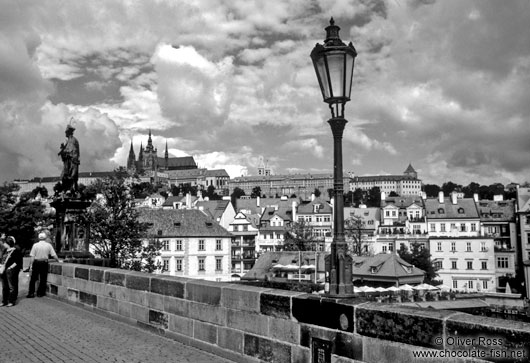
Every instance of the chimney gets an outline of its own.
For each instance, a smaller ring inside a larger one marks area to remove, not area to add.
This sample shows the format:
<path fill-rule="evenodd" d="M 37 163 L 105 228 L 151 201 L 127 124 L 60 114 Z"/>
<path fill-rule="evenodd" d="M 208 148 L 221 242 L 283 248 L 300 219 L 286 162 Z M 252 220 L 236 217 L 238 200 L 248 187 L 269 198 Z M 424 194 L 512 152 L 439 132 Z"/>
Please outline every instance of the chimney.
<path fill-rule="evenodd" d="M 427 199 L 427 195 L 426 192 L 422 192 L 421 195 L 422 199 L 425 200 Z"/>
<path fill-rule="evenodd" d="M 440 204 L 443 204 L 444 202 L 444 193 L 443 191 L 439 191 L 438 196 L 438 200 Z"/>
<path fill-rule="evenodd" d="M 260 196 L 257 196 L 256 201 L 256 206 L 259 207 L 260 207 Z"/>
<path fill-rule="evenodd" d="M 503 195 L 501 194 L 499 195 L 495 195 L 493 196 L 493 200 L 497 202 L 499 201 L 503 201 Z"/>
<path fill-rule="evenodd" d="M 385 201 L 386 199 L 386 193 L 383 191 L 381 191 L 381 201 Z"/>
<path fill-rule="evenodd" d="M 186 195 L 186 207 L 187 209 L 191 209 L 191 195 L 192 194 L 188 193 Z"/>
<path fill-rule="evenodd" d="M 297 212 L 296 209 L 296 203 L 294 200 L 292 203 L 292 221 L 295 222 L 297 221 L 296 212 Z"/>
<path fill-rule="evenodd" d="M 478 193 L 474 193 L 473 196 L 474 201 L 477 202 L 479 201 L 479 198 Z"/>
<path fill-rule="evenodd" d="M 451 198 L 452 204 L 456 205 L 457 203 L 457 194 L 456 192 L 452 192 L 451 194 Z"/>
<path fill-rule="evenodd" d="M 315 199 L 315 195 L 313 192 L 311 195 L 311 201 L 314 201 Z"/>

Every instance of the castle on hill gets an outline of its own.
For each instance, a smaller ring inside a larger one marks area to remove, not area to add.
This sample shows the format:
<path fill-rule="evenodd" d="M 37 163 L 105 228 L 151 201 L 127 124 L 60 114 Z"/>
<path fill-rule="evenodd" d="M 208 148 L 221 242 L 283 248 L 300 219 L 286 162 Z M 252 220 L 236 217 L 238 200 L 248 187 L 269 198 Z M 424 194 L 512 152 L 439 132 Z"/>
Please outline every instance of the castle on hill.
<path fill-rule="evenodd" d="M 147 144 L 145 149 L 141 143 L 138 157 L 137 159 L 135 154 L 132 141 L 127 161 L 127 171 L 131 173 L 144 174 L 145 172 L 154 171 L 160 172 L 161 171 L 180 170 L 197 169 L 198 167 L 193 157 L 192 156 L 178 157 L 169 157 L 167 141 L 166 142 L 165 152 L 163 157 L 158 156 L 157 149 L 153 146 L 152 139 L 151 130 L 149 130 L 149 135 Z"/>

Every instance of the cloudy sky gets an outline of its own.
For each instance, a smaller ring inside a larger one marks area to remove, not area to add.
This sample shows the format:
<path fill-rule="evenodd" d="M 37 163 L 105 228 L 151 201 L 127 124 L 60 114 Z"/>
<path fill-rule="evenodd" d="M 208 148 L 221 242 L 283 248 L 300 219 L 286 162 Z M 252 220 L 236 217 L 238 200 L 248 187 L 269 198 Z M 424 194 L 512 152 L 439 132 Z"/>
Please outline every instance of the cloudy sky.
<path fill-rule="evenodd" d="M 322 99 L 308 53 L 317 42 L 322 42 L 331 15 L 341 28 L 341 39 L 353 42 L 358 52 L 351 100 L 346 107 L 347 126 L 344 137 L 344 169 L 358 175 L 401 174 L 411 162 L 424 182 L 440 184 L 449 180 L 466 185 L 473 181 L 483 184 L 530 181 L 530 5 L 530 1 L 414 0 L 275 0 L 259 1 L 237 0 L 137 0 L 66 1 L 58 0 L 0 0 L 0 182 L 21 178 L 59 175 L 62 164 L 57 154 L 67 123 L 73 117 L 81 149 L 81 171 L 105 171 L 125 164 L 131 141 L 137 154 L 141 142 L 145 146 L 149 129 L 162 157 L 166 142 L 173 156 L 193 155 L 201 167 L 226 169 L 231 176 L 254 175 L 261 158 L 267 161 L 275 174 L 332 171 L 332 136 L 327 120 L 331 114 Z"/>

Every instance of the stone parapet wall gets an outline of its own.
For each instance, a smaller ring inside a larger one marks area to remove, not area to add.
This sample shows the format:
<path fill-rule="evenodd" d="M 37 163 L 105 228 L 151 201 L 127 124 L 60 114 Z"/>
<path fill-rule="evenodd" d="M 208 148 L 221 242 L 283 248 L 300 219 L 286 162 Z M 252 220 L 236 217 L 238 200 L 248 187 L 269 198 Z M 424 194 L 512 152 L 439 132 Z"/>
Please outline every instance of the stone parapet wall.
<path fill-rule="evenodd" d="M 527 361 L 530 354 L 530 324 L 475 316 L 463 313 L 380 304 L 372 302 L 341 301 L 297 292 L 150 274 L 95 266 L 51 263 L 48 281 L 50 295 L 93 310 L 119 320 L 134 324 L 146 329 L 237 362 L 266 362 L 295 363 L 318 362 L 418 362 L 433 361 L 470 362 L 469 357 L 481 357 L 487 361 L 498 361 L 497 357 L 508 358 L 500 361 L 517 361 L 517 356 L 525 356 L 519 361 Z M 432 354 L 430 358 L 418 354 Z"/>

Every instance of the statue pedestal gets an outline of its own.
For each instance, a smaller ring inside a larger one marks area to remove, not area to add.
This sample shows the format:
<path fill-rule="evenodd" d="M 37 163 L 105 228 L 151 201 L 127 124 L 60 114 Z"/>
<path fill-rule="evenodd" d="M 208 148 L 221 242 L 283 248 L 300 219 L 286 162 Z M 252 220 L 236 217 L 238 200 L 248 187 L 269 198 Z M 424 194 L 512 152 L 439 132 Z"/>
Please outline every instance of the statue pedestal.
<path fill-rule="evenodd" d="M 83 258 L 92 257 L 89 251 L 89 244 L 90 228 L 78 224 L 77 220 L 78 216 L 82 214 L 90 206 L 91 202 L 83 201 L 78 199 L 62 198 L 57 198 L 50 205 L 56 209 L 56 217 L 54 225 L 55 233 L 55 250 L 60 258 L 69 257 Z"/>

